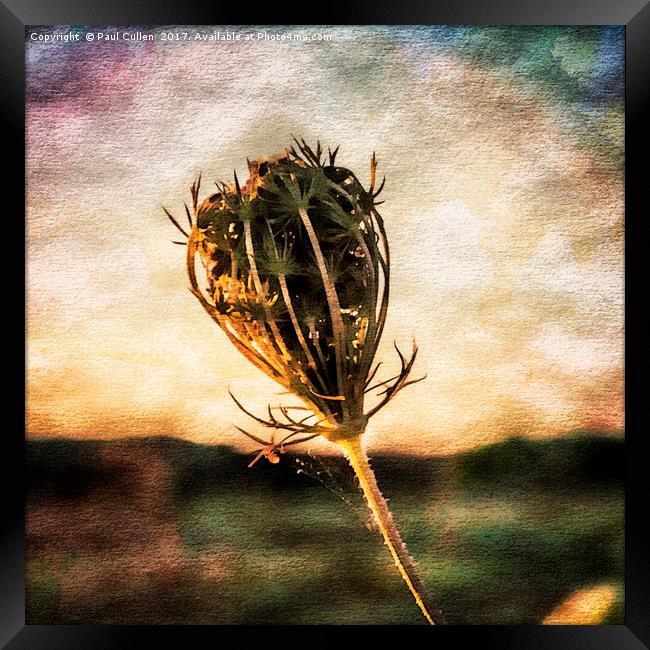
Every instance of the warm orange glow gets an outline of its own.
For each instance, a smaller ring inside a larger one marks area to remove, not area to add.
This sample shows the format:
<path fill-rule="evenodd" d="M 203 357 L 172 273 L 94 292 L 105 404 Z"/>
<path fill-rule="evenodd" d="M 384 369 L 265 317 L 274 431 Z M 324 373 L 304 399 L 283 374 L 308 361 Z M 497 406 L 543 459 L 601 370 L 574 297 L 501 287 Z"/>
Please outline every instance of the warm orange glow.
<path fill-rule="evenodd" d="M 576 592 L 570 596 L 543 620 L 543 624 L 550 625 L 594 625 L 602 623 L 606 614 L 614 602 L 617 595 L 617 589 L 611 585 L 602 585 L 585 589 Z"/>
<path fill-rule="evenodd" d="M 330 88 L 331 82 L 310 59 L 312 49 L 276 45 L 277 62 L 292 61 L 290 77 L 276 67 L 278 95 L 290 103 L 266 114 L 253 102 L 197 101 L 216 79 L 238 79 L 237 53 L 217 58 L 210 49 L 197 67 L 195 48 L 174 51 L 173 72 L 192 92 L 193 111 L 176 94 L 177 83 L 151 82 L 127 104 L 107 102 L 100 116 L 81 113 L 48 122 L 47 133 L 37 129 L 40 108 L 30 112 L 28 130 L 27 256 L 28 428 L 29 435 L 107 438 L 167 433 L 200 442 L 251 446 L 231 424 L 249 423 L 228 397 L 228 386 L 249 409 L 263 415 L 268 403 L 297 403 L 239 353 L 190 294 L 183 264 L 185 249 L 170 243 L 176 234 L 159 205 L 181 212 L 189 184 L 202 169 L 206 187 L 212 178 L 230 178 L 232 161 L 239 161 L 238 176 L 246 178 L 246 156 L 263 156 L 283 149 L 290 131 L 340 147 L 339 159 L 353 169 L 367 169 L 367 153 L 375 150 L 387 178 L 382 209 L 391 248 L 391 295 L 386 326 L 376 359 L 386 361 L 378 381 L 395 373 L 393 339 L 406 350 L 415 336 L 420 352 L 412 374 L 428 378 L 406 390 L 374 418 L 368 448 L 441 455 L 517 435 L 540 437 L 589 428 L 623 431 L 623 173 L 602 167 L 595 153 L 568 137 L 558 116 L 512 80 L 499 78 L 450 55 L 421 51 L 417 70 L 393 52 L 387 56 L 385 97 L 400 98 L 377 117 L 377 107 L 365 88 L 354 88 L 354 111 L 341 111 L 340 87 L 328 102 L 319 94 L 305 93 L 296 109 L 294 88 Z M 245 83 L 251 93 L 269 91 L 269 70 L 253 68 Z M 151 143 L 136 153 L 114 143 Z M 313 450 L 334 449 L 327 441 L 308 443 Z M 271 61 L 261 49 L 260 60 Z"/>

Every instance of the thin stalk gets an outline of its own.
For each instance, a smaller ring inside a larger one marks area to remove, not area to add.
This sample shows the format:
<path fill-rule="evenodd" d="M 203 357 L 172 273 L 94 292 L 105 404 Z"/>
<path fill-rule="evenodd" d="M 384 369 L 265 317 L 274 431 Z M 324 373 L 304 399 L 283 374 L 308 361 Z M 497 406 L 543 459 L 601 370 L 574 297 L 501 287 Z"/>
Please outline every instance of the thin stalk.
<path fill-rule="evenodd" d="M 309 368 L 314 372 L 321 385 L 321 390 L 328 391 L 327 385 L 318 371 L 318 367 L 309 349 L 296 316 L 289 290 L 287 284 L 285 275 L 278 274 L 278 280 L 286 307 L 298 339 L 307 359 Z"/>
<path fill-rule="evenodd" d="M 245 220 L 244 223 L 246 251 L 253 280 L 256 290 L 261 299 L 266 317 L 268 323 L 274 338 L 275 342 L 279 349 L 282 357 L 286 362 L 290 362 L 292 358 L 284 342 L 276 323 L 271 317 L 266 302 L 267 297 L 264 291 L 258 271 L 254 253 L 252 237 L 250 220 Z"/>
<path fill-rule="evenodd" d="M 429 594 L 418 576 L 414 562 L 407 549 L 394 522 L 390 509 L 377 484 L 376 479 L 362 444 L 362 435 L 338 441 L 344 450 L 351 466 L 357 476 L 371 512 L 393 557 L 396 566 L 428 622 L 433 625 L 445 623 L 443 615 L 437 605 Z"/>
<path fill-rule="evenodd" d="M 389 294 L 390 270 L 390 252 L 387 239 L 386 232 L 382 218 L 374 208 L 372 211 L 380 231 L 380 238 L 385 251 L 383 259 L 380 253 L 378 257 L 382 267 L 384 278 L 384 284 L 380 312 L 378 320 L 378 327 L 375 339 L 375 344 L 377 347 L 382 335 L 386 319 L 388 306 Z"/>
<path fill-rule="evenodd" d="M 235 254 L 231 250 L 231 269 L 230 276 L 233 281 L 237 280 L 238 263 Z"/>
<path fill-rule="evenodd" d="M 214 306 L 209 303 L 200 291 L 196 277 L 195 260 L 197 251 L 199 234 L 197 229 L 192 229 L 187 245 L 186 268 L 190 282 L 190 290 L 213 320 L 218 324 L 227 337 L 244 356 L 260 370 L 289 390 L 292 390 L 292 386 L 285 374 L 285 368 L 273 366 L 274 355 L 268 360 L 265 353 L 251 351 L 251 342 L 260 340 L 260 336 L 250 332 L 246 323 L 242 323 L 246 336 L 245 340 L 239 340 L 243 333 L 238 331 L 236 336 L 229 328 L 230 321 L 218 312 Z M 308 393 L 305 391 L 300 393 L 300 397 L 319 419 L 329 420 L 331 415 L 327 405 L 316 404 L 310 397 Z"/>
<path fill-rule="evenodd" d="M 330 375 L 327 366 L 327 360 L 326 360 L 320 343 L 320 339 L 310 339 L 312 345 L 315 349 L 322 367 L 328 380 L 330 380 Z"/>
<path fill-rule="evenodd" d="M 362 249 L 368 271 L 369 279 L 368 293 L 370 297 L 369 322 L 361 354 L 359 377 L 359 382 L 355 382 L 354 391 L 354 399 L 359 405 L 361 410 L 363 409 L 364 379 L 367 375 L 376 351 L 377 344 L 375 337 L 377 322 L 377 278 L 374 265 L 375 261 L 371 256 L 363 235 L 357 231 L 356 236 L 357 240 Z"/>
<path fill-rule="evenodd" d="M 288 379 L 286 367 L 281 358 L 277 353 L 271 342 L 265 323 L 261 321 L 252 321 L 250 322 L 242 321 L 241 324 L 236 325 L 235 330 L 242 330 L 245 334 L 248 345 L 264 358 L 274 368 L 286 383 Z"/>
<path fill-rule="evenodd" d="M 265 358 L 251 353 L 250 348 L 228 329 L 226 319 L 205 299 L 198 286 L 195 268 L 195 258 L 198 244 L 197 240 L 198 232 L 193 229 L 188 240 L 186 265 L 191 287 L 191 291 L 197 298 L 206 311 L 221 328 L 229 339 L 241 353 L 268 376 L 288 387 L 288 384 L 282 374 Z"/>
<path fill-rule="evenodd" d="M 310 351 L 297 318 L 287 283 L 285 274 L 279 273 L 277 276 L 285 304 L 298 339 L 301 346 L 306 356 L 309 368 L 315 373 L 316 377 L 320 383 L 322 391 L 327 392 L 328 387 L 320 373 L 317 365 Z M 275 243 L 274 236 L 270 223 L 267 220 L 267 224 L 271 237 L 271 243 L 272 243 L 276 259 L 280 259 Z M 287 253 L 287 240 L 285 234 L 285 256 Z"/>
<path fill-rule="evenodd" d="M 344 336 L 344 328 L 341 313 L 340 305 L 336 289 L 329 276 L 319 241 L 307 212 L 304 208 L 299 208 L 299 212 L 302 222 L 305 227 L 313 249 L 322 279 L 329 308 L 331 317 L 334 340 L 334 347 L 336 362 L 338 389 L 338 394 L 343 395 L 344 387 L 341 352 L 345 349 Z"/>

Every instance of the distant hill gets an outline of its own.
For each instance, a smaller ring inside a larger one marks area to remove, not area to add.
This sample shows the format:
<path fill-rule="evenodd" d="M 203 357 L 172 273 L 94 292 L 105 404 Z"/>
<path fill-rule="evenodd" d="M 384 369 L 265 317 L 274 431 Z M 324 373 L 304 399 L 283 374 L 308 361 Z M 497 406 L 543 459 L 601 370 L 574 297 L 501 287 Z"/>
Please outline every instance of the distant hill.
<path fill-rule="evenodd" d="M 168 436 L 101 441 L 62 439 L 28 439 L 26 445 L 27 511 L 27 623 L 151 624 L 362 623 L 422 624 L 422 619 L 373 526 L 353 474 L 343 457 L 315 457 L 302 453 L 282 455 L 277 466 L 262 459 L 252 468 L 246 467 L 254 456 L 223 446 L 200 445 Z M 624 521 L 624 439 L 588 432 L 565 437 L 540 440 L 516 438 L 449 457 L 372 454 L 371 463 L 424 580 L 452 624 L 539 623 L 575 594 L 616 594 L 605 620 L 615 624 L 623 621 Z"/>
<path fill-rule="evenodd" d="M 372 464 L 387 490 L 394 484 L 401 490 L 420 489 L 436 484 L 441 474 L 447 474 L 453 468 L 459 484 L 466 488 L 480 489 L 486 485 L 503 489 L 542 489 L 560 485 L 565 487 L 614 482 L 624 480 L 625 450 L 623 437 L 583 431 L 569 436 L 534 440 L 518 437 L 451 456 L 430 456 L 375 453 L 371 455 Z M 304 453 L 289 453 L 282 456 L 280 464 L 272 465 L 262 459 L 251 469 L 246 468 L 255 454 L 245 454 L 225 445 L 206 445 L 168 436 L 154 436 L 101 441 L 58 438 L 29 438 L 26 442 L 26 462 L 29 497 L 35 498 L 40 491 L 53 489 L 73 494 L 93 483 L 98 484 L 120 480 L 110 469 L 95 467 L 99 451 L 109 448 L 140 450 L 154 450 L 170 463 L 176 478 L 176 489 L 182 492 L 200 491 L 204 486 L 212 489 L 217 485 L 280 485 L 311 486 L 312 480 L 303 473 L 297 474 L 297 461 L 310 458 Z M 347 471 L 347 461 L 341 456 L 324 456 L 327 464 L 343 472 Z"/>

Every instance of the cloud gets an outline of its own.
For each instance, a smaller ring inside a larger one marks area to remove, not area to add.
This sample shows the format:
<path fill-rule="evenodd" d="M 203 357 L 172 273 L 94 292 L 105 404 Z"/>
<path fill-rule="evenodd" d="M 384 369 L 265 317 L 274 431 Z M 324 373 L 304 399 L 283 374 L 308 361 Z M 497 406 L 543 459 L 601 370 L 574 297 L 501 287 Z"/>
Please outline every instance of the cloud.
<path fill-rule="evenodd" d="M 163 214 L 161 204 L 181 215 L 191 181 L 202 171 L 204 196 L 214 179 L 246 174 L 246 158 L 276 152 L 290 144 L 289 133 L 341 147 L 340 160 L 366 182 L 373 149 L 387 178 L 382 207 L 392 253 L 391 303 L 379 355 L 389 373 L 396 363 L 392 340 L 407 348 L 413 335 L 421 346 L 415 372 L 428 373 L 427 380 L 408 389 L 372 422 L 374 446 L 426 453 L 457 450 L 497 439 L 514 431 L 549 435 L 596 423 L 616 429 L 622 427 L 622 405 L 616 389 L 622 380 L 623 177 L 594 149 L 567 135 L 567 106 L 512 74 L 510 69 L 475 64 L 449 32 L 417 29 L 417 39 L 390 28 L 335 28 L 335 43 L 186 44 L 181 46 L 83 50 L 83 54 L 55 49 L 30 58 L 28 129 L 28 343 L 30 432 L 51 435 L 112 436 L 169 432 L 199 441 L 241 441 L 230 423 L 248 424 L 227 395 L 227 385 L 236 386 L 246 404 L 260 413 L 280 389 L 243 360 L 187 291 L 183 249 L 168 242 L 177 235 Z M 612 134 L 623 122 L 615 110 L 607 117 Z M 56 95 L 52 83 L 67 78 Z"/>

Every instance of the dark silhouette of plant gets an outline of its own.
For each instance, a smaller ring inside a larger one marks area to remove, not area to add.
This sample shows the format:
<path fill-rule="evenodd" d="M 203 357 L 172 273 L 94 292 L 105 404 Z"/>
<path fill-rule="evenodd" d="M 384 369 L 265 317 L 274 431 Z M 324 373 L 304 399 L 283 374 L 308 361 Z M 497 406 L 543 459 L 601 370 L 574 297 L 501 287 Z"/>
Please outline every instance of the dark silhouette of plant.
<path fill-rule="evenodd" d="M 384 222 L 376 207 L 385 180 L 375 189 L 377 161 L 373 153 L 370 165 L 370 185 L 367 192 L 352 171 L 335 165 L 338 149 L 324 153 L 319 142 L 314 150 L 303 141 L 296 143 L 282 154 L 248 163 L 250 177 L 242 187 L 235 173 L 233 184 L 217 183 L 217 191 L 199 204 L 200 177 L 191 187 L 192 210 L 185 206 L 189 227 L 188 233 L 166 209 L 168 216 L 187 239 L 187 257 L 187 271 L 192 292 L 238 350 L 258 368 L 302 400 L 305 406 L 269 406 L 265 418 L 251 413 L 230 393 L 238 407 L 262 426 L 282 433 L 281 438 L 267 440 L 236 427 L 263 447 L 251 465 L 263 456 L 275 463 L 285 448 L 322 436 L 340 446 L 354 469 L 371 511 L 400 572 L 429 623 L 444 623 L 442 615 L 422 584 L 378 485 L 361 441 L 369 419 L 407 386 L 425 378 L 409 379 L 418 352 L 415 342 L 409 359 L 396 347 L 401 366 L 399 372 L 389 379 L 373 383 L 381 364 L 374 361 L 388 311 L 390 260 Z M 197 256 L 205 270 L 206 287 L 200 287 L 196 271 Z M 379 401 L 365 411 L 366 395 L 379 388 Z"/>

